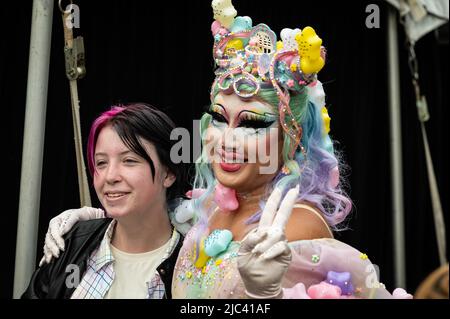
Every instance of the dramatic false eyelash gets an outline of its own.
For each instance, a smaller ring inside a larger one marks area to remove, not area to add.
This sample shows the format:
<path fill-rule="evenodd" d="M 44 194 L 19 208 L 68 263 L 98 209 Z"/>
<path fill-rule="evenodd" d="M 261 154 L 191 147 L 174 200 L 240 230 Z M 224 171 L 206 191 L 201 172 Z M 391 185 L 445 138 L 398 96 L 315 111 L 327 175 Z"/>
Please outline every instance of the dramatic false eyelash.
<path fill-rule="evenodd" d="M 219 122 L 228 123 L 228 122 L 225 117 L 221 114 L 217 112 L 209 110 L 205 112 L 209 114 L 210 114 L 214 120 L 218 121 Z"/>
<path fill-rule="evenodd" d="M 253 114 L 246 116 L 240 120 L 238 127 L 245 127 L 257 129 L 262 128 L 267 128 L 271 126 L 275 121 L 276 120 L 269 120 L 264 116 L 260 116 Z"/>
<path fill-rule="evenodd" d="M 237 127 L 243 127 L 257 129 L 261 129 L 270 127 L 277 119 L 270 120 L 267 116 L 258 115 L 253 113 L 249 113 L 241 118 Z M 227 119 L 223 115 L 215 111 L 209 110 L 205 112 L 210 114 L 215 121 L 222 123 L 228 123 Z"/>
<path fill-rule="evenodd" d="M 267 128 L 271 126 L 275 121 L 270 121 L 252 120 L 243 120 L 239 123 L 238 127 L 243 127 L 257 129 L 263 128 Z"/>

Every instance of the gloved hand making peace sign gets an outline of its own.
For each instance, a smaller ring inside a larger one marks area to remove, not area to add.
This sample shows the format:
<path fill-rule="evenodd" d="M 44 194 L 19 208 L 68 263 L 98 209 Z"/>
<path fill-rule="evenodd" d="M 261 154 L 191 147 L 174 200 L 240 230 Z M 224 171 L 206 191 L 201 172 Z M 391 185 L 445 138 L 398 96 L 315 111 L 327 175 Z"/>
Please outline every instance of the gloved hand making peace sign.
<path fill-rule="evenodd" d="M 245 237 L 241 245 L 238 256 L 238 268 L 246 289 L 246 294 L 251 298 L 281 298 L 283 294 L 281 284 L 283 277 L 286 272 L 291 260 L 292 255 L 285 236 L 285 228 L 299 193 L 299 186 L 288 191 L 280 205 L 279 205 L 282 195 L 281 191 L 276 187 L 268 199 L 262 214 L 258 228 L 254 230 Z"/>

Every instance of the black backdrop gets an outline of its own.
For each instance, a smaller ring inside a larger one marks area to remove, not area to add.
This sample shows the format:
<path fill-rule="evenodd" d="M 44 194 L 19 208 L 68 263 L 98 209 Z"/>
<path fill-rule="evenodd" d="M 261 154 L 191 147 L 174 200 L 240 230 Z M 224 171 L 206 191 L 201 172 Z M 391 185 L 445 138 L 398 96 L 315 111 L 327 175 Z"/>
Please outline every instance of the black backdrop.
<path fill-rule="evenodd" d="M 254 24 L 265 22 L 279 35 L 282 28 L 313 26 L 321 37 L 328 51 L 328 61 L 320 76 L 326 90 L 332 137 L 337 140 L 350 168 L 347 173 L 350 187 L 349 192 L 355 204 L 348 230 L 337 237 L 365 252 L 381 269 L 381 279 L 391 290 L 394 286 L 392 219 L 390 178 L 388 98 L 387 82 L 386 33 L 387 5 L 382 1 L 341 1 L 341 7 L 325 5 L 329 2 L 289 1 L 279 0 L 276 7 L 257 1 L 233 1 L 239 15 L 250 15 Z M 159 3 L 147 1 L 74 1 L 80 7 L 81 23 L 76 33 L 85 37 L 87 77 L 79 82 L 82 133 L 84 142 L 93 119 L 111 104 L 144 101 L 165 109 L 178 125 L 192 130 L 192 119 L 198 119 L 209 100 L 209 87 L 213 78 L 211 53 L 212 41 L 210 26 L 213 19 L 209 0 Z M 22 146 L 32 5 L 31 1 L 9 2 L 0 6 L 0 98 L 6 134 L 2 154 L 6 162 L 2 175 L 3 192 L 1 226 L 2 251 L 0 297 L 12 298 L 17 217 L 19 197 Z M 54 12 L 40 211 L 39 235 L 37 245 L 39 259 L 49 219 L 65 209 L 79 206 L 79 201 L 68 83 L 65 78 L 61 14 L 55 5 Z M 409 75 L 403 30 L 399 27 L 402 116 L 403 158 L 407 285 L 408 291 L 414 291 L 425 276 L 439 266 L 423 148 Z M 445 91 L 448 86 L 448 27 L 447 23 L 447 44 L 440 43 L 432 32 L 418 42 L 417 46 L 423 89 L 428 98 L 431 120 L 426 124 L 444 211 L 448 213 L 449 163 L 447 138 L 448 96 Z M 382 25 L 377 29 L 365 28 L 366 6 L 370 3 L 379 4 Z"/>

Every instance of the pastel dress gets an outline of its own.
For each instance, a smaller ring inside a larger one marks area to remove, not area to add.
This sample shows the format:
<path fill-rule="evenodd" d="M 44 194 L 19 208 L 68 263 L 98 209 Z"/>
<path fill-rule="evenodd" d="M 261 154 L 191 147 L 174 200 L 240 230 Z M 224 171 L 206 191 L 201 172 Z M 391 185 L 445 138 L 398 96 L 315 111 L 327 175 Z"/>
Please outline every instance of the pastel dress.
<path fill-rule="evenodd" d="M 367 256 L 356 249 L 333 238 L 323 238 L 318 239 L 289 242 L 292 253 L 292 260 L 282 281 L 284 298 L 303 298 L 307 299 L 336 298 L 407 298 L 411 297 L 403 290 L 395 291 L 393 296 L 386 290 L 384 285 L 379 282 L 375 264 L 371 263 Z M 205 299 L 220 299 L 247 298 L 244 285 L 240 276 L 237 265 L 237 258 L 241 242 L 232 240 L 215 256 L 207 256 L 204 251 L 204 243 L 216 239 L 218 230 L 211 232 L 206 228 L 203 232 L 197 223 L 187 234 L 175 266 L 172 284 L 172 298 Z M 303 208 L 320 217 L 322 221 L 326 224 L 322 216 L 310 206 L 298 204 L 293 207 Z M 248 231 L 257 226 L 253 225 L 249 227 Z"/>

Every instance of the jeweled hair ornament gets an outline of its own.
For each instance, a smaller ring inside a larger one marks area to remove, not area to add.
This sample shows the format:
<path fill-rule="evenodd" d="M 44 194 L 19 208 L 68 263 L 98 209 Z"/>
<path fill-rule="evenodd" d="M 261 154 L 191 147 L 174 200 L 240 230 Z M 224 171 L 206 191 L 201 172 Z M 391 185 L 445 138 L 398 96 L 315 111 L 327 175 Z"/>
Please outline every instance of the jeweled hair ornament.
<path fill-rule="evenodd" d="M 237 95 L 243 98 L 250 98 L 258 94 L 261 88 L 268 87 L 273 87 L 279 99 L 279 106 L 280 122 L 284 131 L 292 140 L 289 155 L 292 159 L 300 144 L 302 133 L 301 126 L 297 123 L 289 105 L 290 97 L 290 92 L 295 93 L 307 94 L 306 87 L 315 84 L 317 80 L 317 73 L 324 67 L 326 52 L 321 40 L 312 27 L 306 27 L 302 30 L 285 28 L 280 33 L 282 41 L 278 41 L 275 33 L 266 24 L 259 24 L 253 27 L 251 17 L 238 15 L 230 0 L 212 0 L 212 6 L 215 20 L 212 24 L 211 29 L 214 37 L 213 56 L 217 67 L 215 71 L 216 77 L 213 88 L 217 85 L 220 90 L 227 91 L 233 90 Z M 241 90 L 241 84 L 246 84 L 249 89 Z"/>

